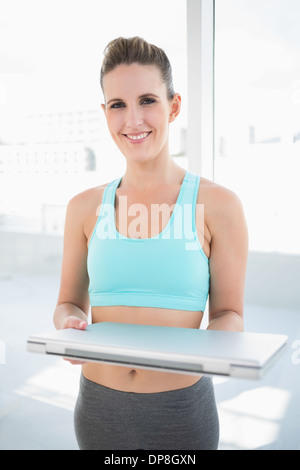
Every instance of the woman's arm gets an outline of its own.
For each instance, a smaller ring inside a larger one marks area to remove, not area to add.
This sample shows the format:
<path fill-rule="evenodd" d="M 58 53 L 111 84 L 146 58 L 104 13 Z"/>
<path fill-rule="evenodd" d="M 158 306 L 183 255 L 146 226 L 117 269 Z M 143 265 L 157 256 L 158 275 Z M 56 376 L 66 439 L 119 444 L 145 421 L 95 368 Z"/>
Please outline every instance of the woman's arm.
<path fill-rule="evenodd" d="M 85 200 L 85 195 L 81 193 L 70 200 L 67 207 L 65 224 L 63 256 L 62 264 L 60 289 L 57 304 L 53 318 L 56 329 L 71 328 L 75 328 L 84 329 L 87 325 L 87 321 L 89 309 L 88 288 L 89 281 L 86 264 L 87 258 L 87 239 L 84 232 Z"/>
<path fill-rule="evenodd" d="M 215 186 L 210 203 L 209 216 L 208 224 L 211 237 L 210 268 L 209 324 L 207 329 L 235 331 L 243 331 L 244 289 L 245 285 L 248 250 L 248 232 L 243 210 L 241 203 L 237 196 L 232 192 L 220 186 Z"/>

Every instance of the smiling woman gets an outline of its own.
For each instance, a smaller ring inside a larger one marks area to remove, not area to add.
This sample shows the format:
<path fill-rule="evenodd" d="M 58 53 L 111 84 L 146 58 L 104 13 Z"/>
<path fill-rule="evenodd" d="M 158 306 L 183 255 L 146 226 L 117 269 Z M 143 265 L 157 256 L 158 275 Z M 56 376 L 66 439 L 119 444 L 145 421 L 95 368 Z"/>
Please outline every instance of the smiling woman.
<path fill-rule="evenodd" d="M 119 38 L 110 42 L 105 51 L 105 55 L 100 74 L 100 82 L 106 102 L 102 107 L 105 113 L 110 132 L 115 142 L 125 156 L 130 158 L 133 148 L 131 144 L 147 144 L 142 146 L 138 145 L 135 151 L 139 153 L 139 159 L 150 156 L 151 149 L 154 155 L 162 152 L 169 153 L 167 141 L 169 123 L 175 120 L 180 111 L 181 103 L 181 98 L 179 94 L 174 92 L 171 65 L 167 56 L 163 50 L 138 37 L 134 37 L 130 39 Z"/>
<path fill-rule="evenodd" d="M 169 153 L 168 142 L 168 135 L 169 123 L 173 121 L 179 113 L 181 100 L 180 95 L 174 93 L 170 100 L 167 95 L 167 88 L 157 65 L 153 64 L 142 65 L 137 63 L 118 65 L 103 76 L 102 83 L 106 104 L 101 105 L 104 111 L 111 136 L 126 158 L 137 159 L 139 161 L 158 156 L 162 157 Z"/>
<path fill-rule="evenodd" d="M 241 204 L 232 192 L 178 166 L 171 157 L 169 149 L 169 128 L 181 111 L 181 96 L 173 90 L 170 63 L 164 52 L 140 38 L 119 38 L 111 42 L 106 50 L 101 75 L 101 81 L 105 102 L 102 106 L 110 134 L 126 161 L 125 175 L 105 185 L 87 190 L 70 199 L 66 215 L 64 249 L 60 291 L 54 321 L 57 328 L 86 329 L 90 305 L 93 324 L 105 321 L 199 329 L 207 301 L 210 294 L 209 329 L 241 331 L 243 327 L 243 294 L 247 253 L 247 232 Z M 75 432 L 81 449 L 214 449 L 218 446 L 219 422 L 211 378 L 160 371 L 137 369 L 123 366 L 97 363 L 83 363 L 80 390 L 75 410 Z M 159 220 L 155 207 L 166 208 L 167 216 Z M 137 207 L 142 209 L 132 234 L 132 226 Z"/>

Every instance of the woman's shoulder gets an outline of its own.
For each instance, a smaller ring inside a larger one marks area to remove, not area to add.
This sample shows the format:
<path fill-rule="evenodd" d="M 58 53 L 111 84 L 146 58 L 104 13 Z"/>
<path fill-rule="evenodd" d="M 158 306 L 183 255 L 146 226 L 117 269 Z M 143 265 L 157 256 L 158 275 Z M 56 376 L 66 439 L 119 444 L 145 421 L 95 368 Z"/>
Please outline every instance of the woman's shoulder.
<path fill-rule="evenodd" d="M 104 190 L 109 183 L 89 188 L 82 191 L 72 196 L 68 202 L 68 206 L 70 209 L 81 210 L 85 211 L 90 207 L 94 207 L 95 204 L 100 204 L 102 199 Z"/>
<path fill-rule="evenodd" d="M 232 190 L 213 181 L 201 177 L 201 182 L 198 194 L 197 204 L 203 204 L 204 210 L 204 219 L 210 235 L 217 233 L 222 233 L 229 228 L 238 226 L 241 227 L 246 226 L 246 223 L 244 211 L 242 203 L 238 195 Z"/>
<path fill-rule="evenodd" d="M 72 196 L 67 205 L 66 214 L 66 225 L 74 231 L 78 229 L 84 233 L 88 239 L 89 234 L 97 219 L 102 201 L 104 190 L 109 183 L 104 184 L 86 189 Z"/>
<path fill-rule="evenodd" d="M 208 206 L 220 211 L 233 209 L 241 206 L 241 202 L 239 196 L 231 189 L 213 181 L 203 177 L 201 177 L 200 182 L 200 186 L 198 194 L 198 203 L 202 203 Z"/>
<path fill-rule="evenodd" d="M 238 234 L 239 240 L 245 241 L 245 247 L 247 242 L 247 225 L 243 207 L 239 196 L 232 190 L 222 185 L 208 179 L 201 177 L 197 203 L 203 205 L 201 210 L 204 216 L 204 237 L 210 244 L 213 237 L 216 240 L 222 240 L 222 243 L 227 243 L 229 245 L 241 243 L 234 240 Z M 214 246 L 217 246 L 215 242 Z"/>

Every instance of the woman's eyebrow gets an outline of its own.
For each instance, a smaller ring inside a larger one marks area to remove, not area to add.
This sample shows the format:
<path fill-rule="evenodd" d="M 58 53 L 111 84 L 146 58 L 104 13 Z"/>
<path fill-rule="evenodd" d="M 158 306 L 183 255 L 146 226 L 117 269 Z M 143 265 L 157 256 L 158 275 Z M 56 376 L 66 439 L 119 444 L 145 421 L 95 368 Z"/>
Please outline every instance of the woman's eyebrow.
<path fill-rule="evenodd" d="M 108 104 L 115 101 L 124 101 L 120 98 L 115 98 L 110 100 L 105 104 L 109 105 Z"/>
<path fill-rule="evenodd" d="M 141 99 L 151 96 L 156 98 L 160 98 L 158 96 L 152 93 L 148 93 L 144 94 L 138 97 L 140 99 Z"/>
<path fill-rule="evenodd" d="M 144 94 L 139 96 L 138 99 L 141 99 L 151 96 L 156 98 L 160 98 L 158 96 L 152 93 L 146 93 Z M 118 102 L 125 101 L 121 98 L 112 98 L 114 99 L 110 99 L 107 103 L 107 105 L 112 102 Z"/>

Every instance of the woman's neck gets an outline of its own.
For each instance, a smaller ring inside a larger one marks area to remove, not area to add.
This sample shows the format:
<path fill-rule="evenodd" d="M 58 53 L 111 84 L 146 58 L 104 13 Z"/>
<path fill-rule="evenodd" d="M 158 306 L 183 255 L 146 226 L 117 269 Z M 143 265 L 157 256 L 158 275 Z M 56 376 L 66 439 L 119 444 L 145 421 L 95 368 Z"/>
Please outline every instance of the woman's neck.
<path fill-rule="evenodd" d="M 124 188 L 134 187 L 134 188 L 144 190 L 153 188 L 161 185 L 165 185 L 177 183 L 181 183 L 182 180 L 185 173 L 184 169 L 176 164 L 171 158 L 162 163 L 152 162 L 152 164 L 144 164 L 136 165 L 138 164 L 127 165 L 125 173 L 122 179 L 121 186 Z"/>

